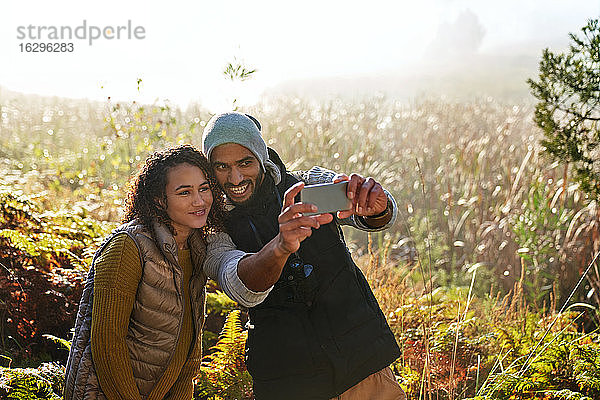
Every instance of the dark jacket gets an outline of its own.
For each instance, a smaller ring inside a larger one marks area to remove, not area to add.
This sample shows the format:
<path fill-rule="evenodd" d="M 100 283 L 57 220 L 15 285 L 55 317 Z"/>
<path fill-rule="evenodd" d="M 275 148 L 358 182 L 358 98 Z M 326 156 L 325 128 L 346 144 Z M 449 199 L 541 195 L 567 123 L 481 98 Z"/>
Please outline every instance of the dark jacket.
<path fill-rule="evenodd" d="M 271 399 L 329 399 L 340 394 L 373 373 L 391 364 L 400 354 L 398 346 L 382 312 L 363 274 L 353 261 L 345 244 L 340 227 L 335 221 L 312 231 L 312 235 L 303 241 L 298 252 L 289 258 L 278 281 L 263 303 L 249 309 L 250 315 L 246 365 L 253 378 L 255 395 L 258 400 Z M 277 154 L 271 152 L 270 157 L 282 170 L 282 182 L 276 187 L 268 174 L 248 204 L 237 206 L 229 213 L 227 229 L 238 248 L 247 252 L 257 252 L 278 233 L 278 218 L 284 191 L 299 180 L 287 173 Z"/>

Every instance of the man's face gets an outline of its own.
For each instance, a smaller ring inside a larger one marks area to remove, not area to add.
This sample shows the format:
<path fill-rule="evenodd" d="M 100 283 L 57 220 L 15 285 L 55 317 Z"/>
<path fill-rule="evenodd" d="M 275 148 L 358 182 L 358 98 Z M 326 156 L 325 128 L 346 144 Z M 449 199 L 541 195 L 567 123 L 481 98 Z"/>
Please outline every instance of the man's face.
<path fill-rule="evenodd" d="M 226 143 L 215 148 L 211 154 L 211 159 L 216 179 L 230 200 L 235 204 L 241 204 L 248 201 L 261 183 L 263 178 L 263 175 L 260 163 L 251 151 L 245 147 L 235 143 Z"/>

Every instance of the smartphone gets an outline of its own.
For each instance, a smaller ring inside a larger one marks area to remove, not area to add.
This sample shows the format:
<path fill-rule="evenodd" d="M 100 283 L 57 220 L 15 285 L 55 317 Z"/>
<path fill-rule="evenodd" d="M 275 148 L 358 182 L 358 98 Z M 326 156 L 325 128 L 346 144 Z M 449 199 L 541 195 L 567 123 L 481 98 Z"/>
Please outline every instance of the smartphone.
<path fill-rule="evenodd" d="M 304 213 L 304 215 L 313 215 L 325 213 L 330 213 L 345 210 L 350 210 L 352 207 L 352 202 L 347 196 L 347 187 L 348 181 L 343 181 L 338 183 L 328 183 L 305 186 L 300 193 L 301 201 L 304 203 L 310 203 L 315 205 L 319 208 L 317 212 L 308 213 Z"/>

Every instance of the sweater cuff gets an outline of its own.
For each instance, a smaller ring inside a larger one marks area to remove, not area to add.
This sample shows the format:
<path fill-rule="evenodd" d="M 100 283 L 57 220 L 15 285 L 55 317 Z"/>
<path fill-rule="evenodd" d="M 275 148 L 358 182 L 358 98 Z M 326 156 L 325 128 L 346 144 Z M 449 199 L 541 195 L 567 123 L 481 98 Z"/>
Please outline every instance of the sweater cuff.
<path fill-rule="evenodd" d="M 272 289 L 272 287 L 262 292 L 257 292 L 248 288 L 239 277 L 238 272 L 238 265 L 241 259 L 252 254 L 239 251 L 234 254 L 228 259 L 224 268 L 222 268 L 222 274 L 221 285 L 223 289 L 230 297 L 235 299 L 239 304 L 249 308 L 260 304 L 267 296 Z"/>
<path fill-rule="evenodd" d="M 361 217 L 356 215 L 352 215 L 352 216 L 343 220 L 339 220 L 341 225 L 348 225 L 353 226 L 361 230 L 369 232 L 375 232 L 384 230 L 392 226 L 395 222 L 398 214 L 397 205 L 393 196 L 385 189 L 383 189 L 388 199 L 388 212 L 392 213 L 390 220 L 385 224 L 381 226 L 377 227 L 371 227 L 366 220 Z"/>

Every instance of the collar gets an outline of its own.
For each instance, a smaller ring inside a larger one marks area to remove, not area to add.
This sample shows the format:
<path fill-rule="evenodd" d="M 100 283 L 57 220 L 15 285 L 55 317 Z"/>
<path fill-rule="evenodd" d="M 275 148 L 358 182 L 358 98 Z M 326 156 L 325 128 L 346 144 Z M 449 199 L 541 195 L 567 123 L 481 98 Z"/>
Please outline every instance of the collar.
<path fill-rule="evenodd" d="M 155 220 L 153 223 L 153 227 L 158 246 L 165 256 L 170 261 L 174 263 L 178 264 L 178 256 L 177 254 L 178 248 L 174 238 L 172 234 L 166 225 L 160 222 Z"/>

